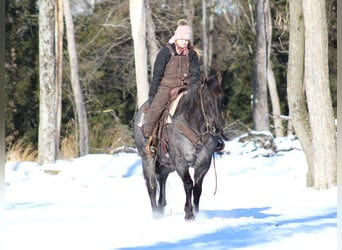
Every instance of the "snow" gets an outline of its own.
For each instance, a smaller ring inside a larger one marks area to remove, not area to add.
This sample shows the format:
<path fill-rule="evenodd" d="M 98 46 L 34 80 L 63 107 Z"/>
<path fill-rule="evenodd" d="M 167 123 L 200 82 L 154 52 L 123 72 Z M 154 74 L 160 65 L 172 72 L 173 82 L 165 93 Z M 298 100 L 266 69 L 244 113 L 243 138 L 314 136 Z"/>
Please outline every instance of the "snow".
<path fill-rule="evenodd" d="M 215 168 L 212 166 L 204 180 L 199 212 L 193 222 L 184 221 L 184 208 L 185 197 L 181 180 L 175 173 L 170 175 L 167 184 L 167 204 L 164 217 L 157 219 L 152 218 L 149 200 L 142 173 L 140 157 L 136 153 L 104 154 L 94 154 L 70 160 L 59 160 L 56 164 L 40 166 L 33 162 L 7 162 L 5 168 L 5 179 L 6 183 L 4 220 L 4 249 L 45 249 L 99 250 L 116 249 L 127 250 L 168 249 L 245 250 L 250 249 L 257 250 L 278 249 L 290 250 L 316 249 L 332 250 L 337 248 L 337 187 L 326 190 L 314 190 L 305 186 L 305 178 L 307 169 L 304 154 L 298 141 L 290 137 L 275 139 L 278 151 L 274 153 L 254 145 L 250 142 L 241 143 L 237 139 L 227 142 L 224 155 L 215 155 L 215 163 L 217 175 L 217 191 L 215 195 Z"/>

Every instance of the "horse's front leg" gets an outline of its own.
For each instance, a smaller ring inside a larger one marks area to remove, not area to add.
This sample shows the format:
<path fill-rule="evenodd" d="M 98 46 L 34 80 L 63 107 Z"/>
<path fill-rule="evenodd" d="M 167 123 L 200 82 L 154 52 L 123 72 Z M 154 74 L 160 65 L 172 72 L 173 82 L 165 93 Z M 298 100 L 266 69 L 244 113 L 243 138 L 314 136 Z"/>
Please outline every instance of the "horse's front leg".
<path fill-rule="evenodd" d="M 209 169 L 210 165 L 210 162 L 202 166 L 201 166 L 195 169 L 194 175 L 194 179 L 195 183 L 193 191 L 194 199 L 193 198 L 194 204 L 194 210 L 196 214 L 199 210 L 199 205 L 200 199 L 202 192 L 202 185 L 204 177 L 207 173 Z"/>
<path fill-rule="evenodd" d="M 182 180 L 186 196 L 186 200 L 184 208 L 185 214 L 185 220 L 190 221 L 190 220 L 194 220 L 194 216 L 192 202 L 193 183 L 189 172 L 187 168 L 186 170 L 180 171 L 178 171 L 178 173 Z"/>
<path fill-rule="evenodd" d="M 150 156 L 146 154 L 142 156 L 142 159 L 143 173 L 147 189 L 150 200 L 152 211 L 154 214 L 157 210 L 157 206 L 156 197 L 157 186 L 155 172 L 155 163 L 154 159 Z"/>

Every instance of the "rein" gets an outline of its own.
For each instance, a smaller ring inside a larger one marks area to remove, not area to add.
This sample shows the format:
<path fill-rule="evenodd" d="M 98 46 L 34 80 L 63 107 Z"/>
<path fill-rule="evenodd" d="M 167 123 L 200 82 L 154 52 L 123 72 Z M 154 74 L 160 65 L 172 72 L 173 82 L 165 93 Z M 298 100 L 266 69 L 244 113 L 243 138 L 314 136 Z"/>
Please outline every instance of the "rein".
<path fill-rule="evenodd" d="M 222 133 L 216 133 L 216 128 L 214 127 L 211 128 L 210 125 L 210 123 L 207 115 L 204 108 L 202 92 L 203 85 L 201 86 L 200 95 L 200 99 L 201 109 L 204 117 L 206 129 L 207 130 L 203 133 L 206 134 L 210 134 L 214 136 L 217 136 L 221 134 Z"/>
<path fill-rule="evenodd" d="M 202 84 L 200 91 L 200 98 L 201 108 L 205 121 L 206 129 L 205 134 L 211 134 L 215 136 L 218 134 L 216 134 L 212 133 L 212 129 L 210 129 L 210 125 L 209 120 L 204 108 L 202 92 L 203 85 Z M 212 155 L 213 161 L 214 170 L 215 176 L 215 188 L 213 196 L 214 195 L 215 197 L 217 190 L 217 175 L 216 164 L 214 154 Z"/>
<path fill-rule="evenodd" d="M 205 131 L 199 135 L 189 128 L 182 123 L 176 120 L 174 124 L 175 127 L 191 140 L 193 144 L 198 145 L 202 145 L 208 140 L 209 134 L 214 135 L 212 136 L 217 136 L 220 134 L 215 132 L 216 129 L 211 129 L 210 127 L 210 123 L 204 107 L 203 95 L 202 90 L 204 86 L 205 85 L 201 85 L 200 88 L 199 95 L 201 111 L 203 115 L 205 122 Z"/>
<path fill-rule="evenodd" d="M 213 194 L 215 197 L 217 190 L 217 175 L 216 166 L 214 154 L 212 155 L 213 161 L 214 170 L 215 176 L 215 187 L 214 194 Z"/>

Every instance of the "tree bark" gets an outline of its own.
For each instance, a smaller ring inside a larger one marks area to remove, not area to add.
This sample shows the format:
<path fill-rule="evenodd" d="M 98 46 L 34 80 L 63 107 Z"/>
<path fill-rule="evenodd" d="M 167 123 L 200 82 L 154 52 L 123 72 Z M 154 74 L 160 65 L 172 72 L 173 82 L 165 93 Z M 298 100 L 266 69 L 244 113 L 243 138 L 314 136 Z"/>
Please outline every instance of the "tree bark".
<path fill-rule="evenodd" d="M 325 0 L 317 0 L 313 2 L 310 0 L 303 0 L 303 9 L 305 33 L 305 78 L 304 78 L 308 107 L 310 124 L 312 133 L 313 156 L 312 175 L 308 176 L 308 185 L 318 189 L 331 187 L 337 185 L 337 164 L 336 134 L 329 81 L 328 56 L 328 39 Z"/>
<path fill-rule="evenodd" d="M 148 93 L 149 89 L 147 71 L 147 52 L 146 45 L 145 40 L 146 42 L 146 36 L 145 31 L 146 33 L 145 12 L 144 1 L 136 0 L 130 0 L 130 16 L 132 33 L 134 46 L 135 68 L 136 73 L 137 95 L 137 102 L 139 108 L 148 98 Z"/>
<path fill-rule="evenodd" d="M 269 119 L 267 89 L 267 79 L 269 51 L 267 40 L 268 40 L 267 25 L 266 20 L 269 10 L 269 0 L 255 0 L 256 24 L 256 39 L 255 60 L 253 76 L 253 129 L 257 131 L 269 131 Z"/>
<path fill-rule="evenodd" d="M 56 69 L 55 46 L 55 25 L 54 17 L 55 11 L 55 1 L 51 0 L 40 0 L 39 3 L 39 78 L 40 83 L 39 120 L 38 156 L 38 163 L 42 165 L 43 164 L 55 163 L 57 150 L 56 147 L 56 88 L 55 84 L 56 80 L 56 74 L 55 69 Z"/>
<path fill-rule="evenodd" d="M 268 90 L 269 88 L 270 97 L 272 105 L 272 111 L 274 123 L 274 132 L 276 137 L 282 137 L 284 136 L 282 123 L 280 105 L 278 93 L 276 83 L 276 81 L 273 70 L 273 65 L 271 60 L 269 61 L 268 74 Z"/>
<path fill-rule="evenodd" d="M 208 70 L 212 67 L 213 46 L 213 42 L 214 24 L 214 14 L 215 16 L 214 10 L 215 4 L 213 0 L 211 0 L 210 3 L 210 8 L 209 25 L 209 32 L 208 49 L 208 66 L 207 64 Z"/>
<path fill-rule="evenodd" d="M 290 0 L 289 3 L 290 19 L 289 42 L 288 73 L 287 71 L 287 87 L 289 111 L 291 121 L 295 131 L 304 150 L 308 167 L 307 179 L 311 179 L 308 177 L 312 175 L 313 156 L 312 147 L 312 139 L 309 119 L 309 115 L 307 109 L 303 83 L 304 79 L 304 25 L 302 5 L 302 0 Z"/>
<path fill-rule="evenodd" d="M 187 18 L 188 24 L 191 28 L 193 30 L 194 30 L 193 27 L 193 22 L 195 10 L 194 4 L 194 0 L 185 0 L 184 3 L 184 14 Z"/>
<path fill-rule="evenodd" d="M 208 45 L 207 30 L 206 26 L 207 27 L 206 23 L 207 17 L 206 0 L 202 0 L 202 21 L 203 39 L 203 43 L 202 41 L 203 47 L 203 71 L 205 75 L 206 77 L 208 73 Z"/>
<path fill-rule="evenodd" d="M 276 137 L 283 137 L 283 133 L 282 120 L 280 116 L 281 114 L 279 98 L 278 94 L 276 81 L 273 70 L 273 64 L 271 60 L 270 59 L 272 40 L 272 19 L 269 5 L 265 11 L 266 21 L 265 26 L 266 24 L 267 53 L 267 80 L 268 88 L 272 106 L 272 110 L 274 126 L 274 132 Z"/>
<path fill-rule="evenodd" d="M 56 127 L 57 125 L 56 138 L 56 148 L 57 152 L 56 153 L 57 157 L 58 157 L 61 128 L 62 112 L 62 75 L 63 53 L 63 36 L 64 32 L 63 11 L 63 3 L 62 5 L 63 0 L 56 0 L 55 17 L 55 34 L 56 66 L 56 91 L 57 99 L 56 97 L 57 116 Z"/>
<path fill-rule="evenodd" d="M 158 45 L 157 40 L 155 34 L 155 26 L 153 21 L 152 14 L 150 7 L 149 0 L 145 0 L 146 17 L 147 37 L 147 43 L 149 51 L 149 59 L 151 67 L 151 72 L 153 72 L 153 69 L 156 56 L 158 52 Z"/>
<path fill-rule="evenodd" d="M 89 153 L 88 138 L 88 128 L 87 115 L 85 105 L 79 80 L 78 67 L 78 62 L 77 57 L 75 40 L 74 33 L 74 26 L 71 13 L 69 0 L 63 0 L 64 8 L 64 13 L 66 24 L 67 37 L 71 76 L 71 83 L 75 101 L 79 130 L 79 153 L 81 156 L 85 155 Z"/>

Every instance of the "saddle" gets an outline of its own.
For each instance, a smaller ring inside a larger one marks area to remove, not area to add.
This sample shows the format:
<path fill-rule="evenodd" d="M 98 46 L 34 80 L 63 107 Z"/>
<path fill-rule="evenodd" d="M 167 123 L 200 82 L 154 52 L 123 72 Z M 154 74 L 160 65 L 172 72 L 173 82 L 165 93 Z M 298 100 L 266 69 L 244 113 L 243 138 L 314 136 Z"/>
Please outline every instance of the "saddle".
<path fill-rule="evenodd" d="M 146 148 L 150 148 L 150 152 L 155 153 L 156 150 L 161 157 L 162 158 L 169 158 L 168 151 L 168 144 L 167 125 L 172 122 L 172 117 L 174 114 L 180 100 L 186 92 L 189 86 L 185 85 L 181 85 L 170 89 L 169 96 L 169 101 L 154 129 L 153 132 L 152 140 L 147 142 Z"/>

